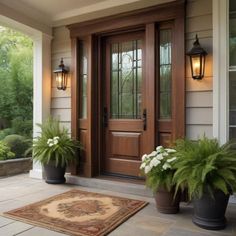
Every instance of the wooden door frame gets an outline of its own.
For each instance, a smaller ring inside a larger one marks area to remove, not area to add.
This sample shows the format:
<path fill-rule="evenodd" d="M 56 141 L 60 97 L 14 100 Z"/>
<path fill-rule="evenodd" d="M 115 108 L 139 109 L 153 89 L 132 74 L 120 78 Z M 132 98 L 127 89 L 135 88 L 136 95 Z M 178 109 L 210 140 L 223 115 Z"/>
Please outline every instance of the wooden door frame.
<path fill-rule="evenodd" d="M 175 64 L 173 70 L 173 85 L 175 88 L 176 96 L 183 97 L 182 101 L 174 101 L 173 112 L 175 119 L 173 125 L 173 138 L 182 137 L 185 135 L 185 40 L 184 36 L 185 32 L 185 0 L 178 0 L 173 2 L 117 15 L 66 26 L 70 29 L 72 53 L 71 94 L 71 127 L 72 137 L 78 139 L 81 135 L 81 129 L 85 138 L 85 153 L 80 162 L 79 169 L 75 164 L 72 168 L 72 173 L 90 177 L 98 175 L 100 170 L 100 166 L 99 162 L 101 153 L 102 117 L 101 97 L 102 97 L 101 83 L 102 75 L 102 69 L 100 68 L 102 64 L 101 37 L 118 33 L 135 31 L 139 29 L 145 30 L 146 53 L 147 56 L 145 68 L 147 80 L 146 85 L 148 88 L 148 92 L 155 100 L 155 87 L 149 85 L 156 79 L 155 50 L 155 46 L 156 22 L 173 21 L 175 38 L 174 44 L 179 46 L 173 48 L 174 55 L 178 55 L 178 60 L 175 60 Z M 88 46 L 88 60 L 87 119 L 82 121 L 78 118 L 78 86 L 79 82 L 78 69 L 78 44 L 79 40 L 85 41 Z M 155 118 L 150 118 L 153 116 L 148 116 L 148 123 L 151 129 L 155 130 Z M 155 114 L 155 102 L 147 108 L 149 112 Z M 151 146 L 155 147 L 155 137 L 149 137 L 145 142 L 153 142 Z"/>

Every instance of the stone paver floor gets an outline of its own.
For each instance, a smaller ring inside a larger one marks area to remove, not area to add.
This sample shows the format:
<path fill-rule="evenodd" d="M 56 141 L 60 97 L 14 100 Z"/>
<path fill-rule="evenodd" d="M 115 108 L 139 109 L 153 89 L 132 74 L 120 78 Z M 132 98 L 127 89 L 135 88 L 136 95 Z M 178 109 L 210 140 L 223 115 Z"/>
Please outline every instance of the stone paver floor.
<path fill-rule="evenodd" d="M 0 179 L 0 213 L 32 203 L 69 190 L 73 188 L 95 192 L 126 197 L 148 201 L 150 204 L 136 214 L 108 235 L 111 236 L 214 236 L 236 236 L 236 205 L 232 204 L 228 205 L 227 213 L 228 225 L 226 229 L 221 231 L 209 231 L 201 229 L 192 224 L 191 219 L 192 207 L 185 204 L 182 205 L 180 213 L 176 215 L 166 215 L 158 213 L 155 208 L 154 199 L 127 194 L 123 194 L 109 191 L 66 184 L 62 185 L 48 185 L 43 181 L 29 178 L 27 174 L 19 175 Z M 15 235 L 22 236 L 66 236 L 63 234 L 59 233 L 13 220 L 0 216 L 0 236 L 11 236 Z"/>

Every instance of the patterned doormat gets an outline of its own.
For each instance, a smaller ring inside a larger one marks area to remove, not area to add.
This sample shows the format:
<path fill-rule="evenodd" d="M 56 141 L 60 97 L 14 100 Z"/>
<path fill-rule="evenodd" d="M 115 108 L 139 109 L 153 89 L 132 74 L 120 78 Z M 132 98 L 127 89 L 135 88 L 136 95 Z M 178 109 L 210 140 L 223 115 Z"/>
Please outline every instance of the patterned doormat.
<path fill-rule="evenodd" d="M 13 210 L 4 213 L 4 216 L 25 222 L 36 226 L 40 226 L 70 235 L 79 236 L 101 236 L 106 235 L 141 209 L 148 204 L 147 202 L 125 198 L 77 190 L 72 190 L 29 205 Z"/>

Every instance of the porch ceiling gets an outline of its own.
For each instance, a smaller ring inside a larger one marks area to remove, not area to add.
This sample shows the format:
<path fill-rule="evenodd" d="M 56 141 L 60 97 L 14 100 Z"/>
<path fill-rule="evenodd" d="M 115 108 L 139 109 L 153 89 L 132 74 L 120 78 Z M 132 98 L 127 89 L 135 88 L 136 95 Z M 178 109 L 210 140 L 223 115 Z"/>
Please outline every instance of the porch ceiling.
<path fill-rule="evenodd" d="M 170 2 L 175 0 L 68 0 L 39 0 L 41 1 L 33 0 L 0 0 L 0 4 L 2 4 L 13 10 L 38 22 L 50 27 L 64 25 L 79 22 L 111 15 L 142 8 L 152 6 L 159 4 Z"/>

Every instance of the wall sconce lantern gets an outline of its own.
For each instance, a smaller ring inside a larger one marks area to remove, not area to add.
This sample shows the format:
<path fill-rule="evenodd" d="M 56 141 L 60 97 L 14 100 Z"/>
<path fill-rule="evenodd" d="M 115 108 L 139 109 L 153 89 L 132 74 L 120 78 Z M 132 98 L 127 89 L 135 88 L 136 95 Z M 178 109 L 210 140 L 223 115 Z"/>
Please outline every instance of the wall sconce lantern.
<path fill-rule="evenodd" d="M 55 75 L 57 88 L 59 90 L 66 90 L 67 84 L 67 78 L 69 70 L 69 68 L 65 66 L 64 67 L 63 58 L 61 58 L 60 64 L 58 68 L 53 71 Z"/>
<path fill-rule="evenodd" d="M 205 64 L 205 58 L 207 54 L 207 53 L 201 46 L 198 39 L 198 37 L 196 34 L 196 39 L 194 43 L 193 42 L 193 47 L 187 54 L 190 58 L 190 62 L 191 68 L 192 78 L 197 80 L 201 80 L 204 76 Z"/>

